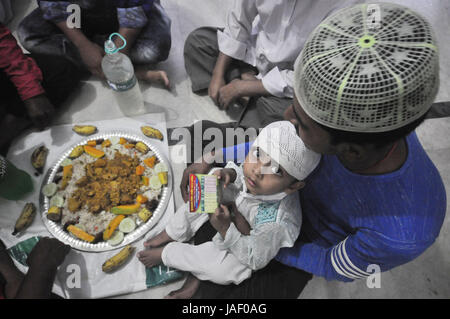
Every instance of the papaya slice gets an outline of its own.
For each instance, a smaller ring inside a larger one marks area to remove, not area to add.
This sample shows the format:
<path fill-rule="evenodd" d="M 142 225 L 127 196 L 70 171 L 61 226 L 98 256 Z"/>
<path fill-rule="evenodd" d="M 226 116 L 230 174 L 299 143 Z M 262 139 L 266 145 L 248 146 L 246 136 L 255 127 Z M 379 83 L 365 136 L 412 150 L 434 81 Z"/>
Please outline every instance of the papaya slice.
<path fill-rule="evenodd" d="M 62 178 L 61 189 L 64 190 L 67 186 L 72 177 L 73 171 L 73 165 L 68 165 L 63 167 L 63 174 Z"/>
<path fill-rule="evenodd" d="M 86 145 L 83 147 L 85 152 L 86 153 L 95 158 L 100 158 L 104 156 L 105 154 L 104 152 L 95 148 L 91 146 Z"/>
<path fill-rule="evenodd" d="M 143 161 L 148 167 L 153 168 L 155 166 L 157 158 L 155 157 L 157 156 L 152 156 L 152 157 L 144 159 Z"/>
<path fill-rule="evenodd" d="M 95 238 L 94 236 L 89 234 L 81 229 L 73 225 L 69 225 L 67 228 L 67 232 L 68 231 L 75 236 L 80 239 L 90 243 L 94 242 Z"/>
<path fill-rule="evenodd" d="M 125 215 L 119 215 L 112 219 L 103 233 L 103 240 L 107 241 L 108 240 L 110 239 L 114 232 L 117 228 L 121 222 L 125 217 Z"/>

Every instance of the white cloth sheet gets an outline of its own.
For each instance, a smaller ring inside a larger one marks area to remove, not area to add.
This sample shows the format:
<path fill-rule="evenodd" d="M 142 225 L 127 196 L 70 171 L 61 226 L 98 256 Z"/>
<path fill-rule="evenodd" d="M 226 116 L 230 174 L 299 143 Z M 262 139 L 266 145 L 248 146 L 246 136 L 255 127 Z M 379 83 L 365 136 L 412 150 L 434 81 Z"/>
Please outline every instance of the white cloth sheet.
<path fill-rule="evenodd" d="M 111 274 L 103 273 L 101 267 L 106 260 L 118 252 L 121 248 L 103 253 L 85 252 L 72 249 L 63 263 L 59 268 L 53 289 L 53 292 L 66 298 L 101 298 L 141 291 L 146 289 L 146 274 L 144 265 L 134 255 L 124 267 Z M 19 201 L 8 201 L 0 198 L 0 237 L 8 248 L 22 241 L 34 236 L 52 236 L 47 230 L 42 220 L 42 213 L 38 212 L 32 225 L 22 235 L 16 236 L 11 235 L 16 220 L 26 202 L 33 202 L 39 208 L 39 192 L 43 179 L 43 175 L 36 177 L 32 175 L 33 169 L 30 162 L 30 155 L 36 147 L 43 144 L 50 150 L 44 172 L 48 170 L 59 157 L 71 146 L 85 138 L 72 132 L 73 125 L 62 125 L 53 127 L 41 132 L 34 132 L 16 140 L 10 150 L 7 158 L 19 168 L 31 173 L 35 188 L 33 192 L 25 198 Z M 147 114 L 132 118 L 123 118 L 112 120 L 95 121 L 87 123 L 97 126 L 100 133 L 115 130 L 122 130 L 145 137 L 140 132 L 140 128 L 144 123 L 159 129 L 164 135 L 164 141 L 150 140 L 158 145 L 165 156 L 169 159 L 165 118 L 163 112 L 154 114 Z M 149 238 L 154 236 L 164 229 L 166 222 L 174 212 L 173 192 L 167 208 L 157 224 L 143 237 Z M 136 252 L 142 250 L 145 239 L 133 243 Z M 16 262 L 16 264 L 21 271 L 26 272 L 27 268 Z M 77 275 L 80 275 L 79 287 L 77 287 L 78 281 Z"/>

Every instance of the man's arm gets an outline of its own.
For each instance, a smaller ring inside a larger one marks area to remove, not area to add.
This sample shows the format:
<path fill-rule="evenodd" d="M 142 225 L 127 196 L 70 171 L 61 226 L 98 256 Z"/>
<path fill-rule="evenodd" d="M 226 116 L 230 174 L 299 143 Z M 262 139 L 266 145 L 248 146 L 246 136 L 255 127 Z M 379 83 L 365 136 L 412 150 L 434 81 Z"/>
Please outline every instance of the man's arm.
<path fill-rule="evenodd" d="M 428 247 L 433 243 L 422 242 L 418 243 L 412 242 L 397 241 L 375 231 L 365 229 L 358 231 L 336 245 L 329 247 L 323 247 L 313 243 L 297 242 L 293 248 L 282 248 L 275 259 L 289 266 L 301 269 L 318 276 L 324 277 L 328 280 L 351 281 L 355 279 L 362 279 L 367 277 L 371 274 L 368 270 L 370 265 L 376 265 L 383 272 L 410 261 L 417 257 Z"/>
<path fill-rule="evenodd" d="M 62 21 L 55 24 L 77 48 L 84 63 L 88 69 L 92 74 L 102 78 L 104 78 L 104 75 L 101 66 L 102 59 L 105 54 L 103 48 L 89 40 L 80 29 L 68 27 L 66 21 Z"/>
<path fill-rule="evenodd" d="M 141 28 L 131 28 L 121 27 L 118 32 L 120 34 L 126 39 L 127 43 L 125 48 L 120 51 L 120 52 L 129 56 L 131 49 L 133 46 L 141 31 Z M 114 39 L 117 48 L 122 47 L 123 43 L 121 39 L 118 37 Z"/>
<path fill-rule="evenodd" d="M 220 52 L 214 68 L 212 74 L 211 81 L 208 90 L 208 94 L 217 106 L 219 106 L 219 93 L 221 88 L 225 86 L 225 75 L 227 70 L 233 59 L 229 56 L 221 52 Z"/>
<path fill-rule="evenodd" d="M 52 289 L 58 266 L 63 262 L 66 256 L 70 251 L 70 246 L 64 244 L 56 239 L 44 237 L 35 246 L 28 257 L 27 262 L 29 269 L 15 297 L 17 299 L 46 299 L 50 298 Z"/>
<path fill-rule="evenodd" d="M 0 67 L 10 79 L 17 89 L 18 93 L 23 101 L 45 93 L 41 83 L 43 79 L 41 71 L 33 59 L 23 54 L 23 52 L 18 45 L 16 40 L 7 27 L 1 24 L 0 25 Z"/>

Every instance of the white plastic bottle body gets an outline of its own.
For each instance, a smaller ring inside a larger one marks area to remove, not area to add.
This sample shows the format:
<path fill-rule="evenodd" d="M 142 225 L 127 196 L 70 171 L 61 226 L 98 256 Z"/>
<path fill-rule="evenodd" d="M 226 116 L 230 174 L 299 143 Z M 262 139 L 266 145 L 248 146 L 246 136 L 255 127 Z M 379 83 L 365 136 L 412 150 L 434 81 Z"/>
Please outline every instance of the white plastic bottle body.
<path fill-rule="evenodd" d="M 117 53 L 105 55 L 102 62 L 102 69 L 109 85 L 114 91 L 114 96 L 119 107 L 125 116 L 130 116 L 144 114 L 145 110 L 142 94 L 137 80 L 134 73 L 134 68 L 129 58 L 124 54 L 117 52 Z"/>

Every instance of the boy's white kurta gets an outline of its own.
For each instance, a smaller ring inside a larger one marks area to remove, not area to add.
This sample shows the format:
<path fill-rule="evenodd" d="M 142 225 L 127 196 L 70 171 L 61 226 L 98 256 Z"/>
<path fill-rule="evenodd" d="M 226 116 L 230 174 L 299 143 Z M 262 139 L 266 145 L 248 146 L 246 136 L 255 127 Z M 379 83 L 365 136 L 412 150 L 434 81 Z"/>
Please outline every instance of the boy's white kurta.
<path fill-rule="evenodd" d="M 264 195 L 256 196 L 248 193 L 243 179 L 242 166 L 238 167 L 233 163 L 228 163 L 226 167 L 235 169 L 237 173 L 236 185 L 242 189 L 235 201 L 238 211 L 246 218 L 252 229 L 249 236 L 242 235 L 237 229 L 233 223 L 231 223 L 224 240 L 218 232 L 210 242 L 195 246 L 184 242 L 189 240 L 202 225 L 210 219 L 208 214 L 189 213 L 187 204 L 180 207 L 171 219 L 166 227 L 166 232 L 175 242 L 169 243 L 162 252 L 162 261 L 167 266 L 191 273 L 201 280 L 208 280 L 220 284 L 240 283 L 251 276 L 252 271 L 264 268 L 275 256 L 281 247 L 292 247 L 299 234 L 301 226 L 301 212 L 298 191 L 288 196 L 284 192 L 272 195 Z"/>
<path fill-rule="evenodd" d="M 256 67 L 259 72 L 258 78 L 262 80 L 264 88 L 271 94 L 278 97 L 293 98 L 293 72 L 294 64 L 311 32 L 316 28 L 327 15 L 337 9 L 353 5 L 364 0 L 235 0 L 232 9 L 228 14 L 224 31 L 218 31 L 218 37 L 219 51 L 235 59 L 243 61 Z"/>

